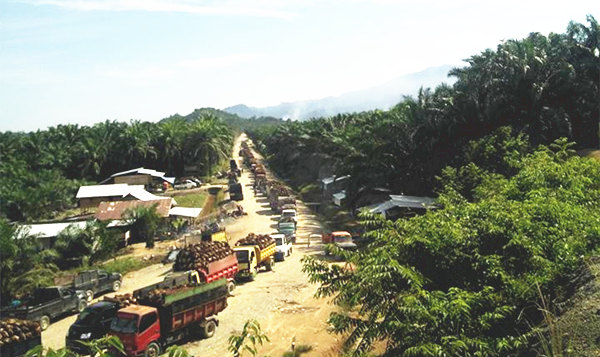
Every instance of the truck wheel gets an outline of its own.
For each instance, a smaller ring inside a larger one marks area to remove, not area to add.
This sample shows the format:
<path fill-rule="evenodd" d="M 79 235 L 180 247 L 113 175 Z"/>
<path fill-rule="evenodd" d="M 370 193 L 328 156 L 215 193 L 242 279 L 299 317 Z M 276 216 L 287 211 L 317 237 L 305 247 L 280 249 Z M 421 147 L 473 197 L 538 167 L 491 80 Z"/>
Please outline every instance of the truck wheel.
<path fill-rule="evenodd" d="M 81 312 L 85 309 L 87 305 L 87 301 L 83 300 L 82 300 L 78 302 L 77 308 L 77 312 Z"/>
<path fill-rule="evenodd" d="M 159 357 L 160 355 L 160 346 L 155 342 L 151 342 L 153 343 L 148 344 L 145 351 L 144 356 L 145 357 Z"/>
<path fill-rule="evenodd" d="M 216 323 L 212 320 L 208 320 L 202 327 L 202 333 L 205 338 L 209 338 L 213 337 L 216 331 Z"/>
<path fill-rule="evenodd" d="M 45 315 L 41 317 L 39 321 L 41 330 L 45 330 L 49 327 L 50 323 L 50 318 L 46 315 Z"/>
<path fill-rule="evenodd" d="M 121 285 L 121 281 L 117 280 L 118 281 L 114 281 L 112 286 L 112 290 L 115 292 L 116 292 L 120 289 Z"/>
<path fill-rule="evenodd" d="M 86 290 L 85 293 L 87 301 L 90 302 L 93 300 L 94 295 L 94 291 L 92 290 Z"/>
<path fill-rule="evenodd" d="M 236 287 L 235 283 L 233 281 L 229 281 L 227 285 L 227 291 L 229 296 L 232 296 L 234 291 Z"/>

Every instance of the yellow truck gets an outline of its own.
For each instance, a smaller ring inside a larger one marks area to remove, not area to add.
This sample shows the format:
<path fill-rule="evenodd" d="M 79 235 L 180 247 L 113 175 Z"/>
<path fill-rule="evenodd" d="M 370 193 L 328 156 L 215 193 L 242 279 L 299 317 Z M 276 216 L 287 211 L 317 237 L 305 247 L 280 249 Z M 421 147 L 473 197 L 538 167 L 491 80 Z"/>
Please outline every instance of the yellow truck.
<path fill-rule="evenodd" d="M 238 269 L 237 278 L 248 278 L 253 281 L 263 265 L 267 271 L 271 271 L 275 263 L 274 254 L 275 256 L 276 246 L 274 239 L 273 242 L 267 245 L 262 250 L 259 245 L 242 245 L 234 247 L 233 249 L 237 257 L 238 263 Z"/>

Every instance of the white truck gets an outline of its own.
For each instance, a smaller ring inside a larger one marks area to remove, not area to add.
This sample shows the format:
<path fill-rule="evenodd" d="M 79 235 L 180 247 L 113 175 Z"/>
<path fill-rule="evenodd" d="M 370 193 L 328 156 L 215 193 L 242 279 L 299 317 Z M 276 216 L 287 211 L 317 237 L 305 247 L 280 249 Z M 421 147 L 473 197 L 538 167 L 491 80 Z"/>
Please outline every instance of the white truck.
<path fill-rule="evenodd" d="M 297 222 L 297 211 L 294 209 L 283 209 L 281 214 L 281 218 L 291 218 L 296 224 Z"/>
<path fill-rule="evenodd" d="M 274 239 L 276 243 L 276 247 L 275 258 L 276 261 L 281 261 L 285 260 L 285 257 L 291 255 L 292 251 L 292 238 L 282 233 L 276 233 L 269 235 Z"/>

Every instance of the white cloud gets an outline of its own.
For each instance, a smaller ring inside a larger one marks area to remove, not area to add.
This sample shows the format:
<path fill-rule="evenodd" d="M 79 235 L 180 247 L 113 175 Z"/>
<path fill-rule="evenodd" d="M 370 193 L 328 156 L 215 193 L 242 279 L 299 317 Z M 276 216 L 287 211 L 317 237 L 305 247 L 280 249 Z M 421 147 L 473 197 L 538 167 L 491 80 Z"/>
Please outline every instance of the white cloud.
<path fill-rule="evenodd" d="M 249 1 L 223 1 L 203 2 L 195 0 L 23 0 L 23 2 L 39 5 L 50 5 L 74 10 L 85 11 L 136 11 L 159 12 L 174 12 L 204 15 L 225 15 L 242 16 L 265 17 L 288 19 L 294 17 L 293 13 L 282 9 L 275 4 L 269 2 L 268 6 L 248 6 Z"/>

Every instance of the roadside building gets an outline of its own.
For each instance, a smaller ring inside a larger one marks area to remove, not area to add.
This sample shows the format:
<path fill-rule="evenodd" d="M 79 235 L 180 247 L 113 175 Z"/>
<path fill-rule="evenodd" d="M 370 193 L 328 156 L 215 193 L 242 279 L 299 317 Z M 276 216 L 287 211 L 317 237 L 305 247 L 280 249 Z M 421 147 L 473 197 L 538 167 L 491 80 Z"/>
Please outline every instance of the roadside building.
<path fill-rule="evenodd" d="M 49 249 L 53 247 L 57 236 L 68 227 L 72 225 L 81 229 L 85 228 L 87 221 L 76 221 L 74 222 L 66 222 L 44 223 L 26 225 L 22 225 L 21 227 L 27 235 L 34 237 L 40 250 Z"/>
<path fill-rule="evenodd" d="M 130 185 L 122 183 L 120 184 L 94 185 L 80 187 L 76 195 L 81 209 L 85 211 L 98 206 L 101 202 L 122 201 L 136 200 L 147 201 L 151 201 L 165 199 L 172 199 L 169 197 L 165 197 L 157 196 L 145 190 L 143 185 Z"/>
<path fill-rule="evenodd" d="M 333 175 L 320 180 L 320 188 L 321 186 L 323 196 L 325 200 L 329 200 L 333 199 L 334 194 L 346 189 L 351 176 L 349 175 L 337 177 L 338 176 Z"/>
<path fill-rule="evenodd" d="M 389 199 L 385 201 L 367 206 L 359 208 L 359 211 L 377 214 L 382 214 L 387 219 L 394 220 L 401 217 L 412 216 L 425 213 L 428 210 L 437 208 L 436 202 L 436 198 L 401 195 L 389 195 Z"/>
<path fill-rule="evenodd" d="M 156 171 L 156 170 L 140 167 L 133 169 L 116 173 L 100 183 L 101 184 L 117 184 L 142 185 L 147 190 L 152 192 L 157 191 L 162 191 L 164 182 L 174 186 L 175 177 L 166 177 L 164 172 Z"/>

